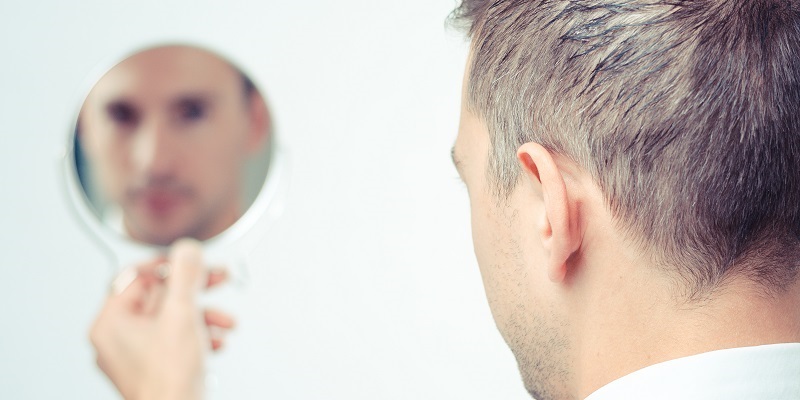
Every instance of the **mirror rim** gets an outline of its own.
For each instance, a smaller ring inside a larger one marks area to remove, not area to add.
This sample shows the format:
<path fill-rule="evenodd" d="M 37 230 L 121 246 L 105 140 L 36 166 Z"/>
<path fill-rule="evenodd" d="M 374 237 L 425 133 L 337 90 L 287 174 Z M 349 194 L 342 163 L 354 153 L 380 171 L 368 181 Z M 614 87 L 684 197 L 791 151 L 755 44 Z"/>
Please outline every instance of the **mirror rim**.
<path fill-rule="evenodd" d="M 210 238 L 202 241 L 204 248 L 220 252 L 235 250 L 238 243 L 261 222 L 269 224 L 265 219 L 274 219 L 280 212 L 281 205 L 277 205 L 281 193 L 285 187 L 285 155 L 279 143 L 274 113 L 263 88 L 262 81 L 238 60 L 210 45 L 181 41 L 169 41 L 165 40 L 133 48 L 107 57 L 89 73 L 82 84 L 69 119 L 62 168 L 64 175 L 68 200 L 72 205 L 78 219 L 92 237 L 115 258 L 117 266 L 142 256 L 163 253 L 166 247 L 135 240 L 116 231 L 103 223 L 80 181 L 78 173 L 76 154 L 76 128 L 80 112 L 90 92 L 103 76 L 121 62 L 141 52 L 162 47 L 178 46 L 196 48 L 213 54 L 236 68 L 250 80 L 263 99 L 270 117 L 268 147 L 264 154 L 269 157 L 268 167 L 258 193 L 238 220 L 221 232 Z"/>

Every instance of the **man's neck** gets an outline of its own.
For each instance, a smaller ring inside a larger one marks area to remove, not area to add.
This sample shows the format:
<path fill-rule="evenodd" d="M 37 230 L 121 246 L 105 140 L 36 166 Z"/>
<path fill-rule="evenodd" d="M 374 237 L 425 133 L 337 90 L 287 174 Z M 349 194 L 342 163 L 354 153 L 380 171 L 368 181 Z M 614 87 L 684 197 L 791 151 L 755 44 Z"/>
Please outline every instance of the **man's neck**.
<path fill-rule="evenodd" d="M 593 293 L 586 294 L 593 297 L 585 310 L 584 319 L 576 327 L 576 337 L 580 337 L 576 362 L 578 374 L 577 388 L 581 399 L 609 382 L 640 369 L 661 362 L 715 350 L 766 344 L 800 342 L 800 281 L 781 293 L 768 295 L 766 291 L 744 277 L 732 279 L 705 299 L 693 302 L 683 302 L 676 297 L 675 286 L 655 283 L 665 279 L 654 279 L 655 269 L 639 267 L 616 279 L 610 278 Z"/>

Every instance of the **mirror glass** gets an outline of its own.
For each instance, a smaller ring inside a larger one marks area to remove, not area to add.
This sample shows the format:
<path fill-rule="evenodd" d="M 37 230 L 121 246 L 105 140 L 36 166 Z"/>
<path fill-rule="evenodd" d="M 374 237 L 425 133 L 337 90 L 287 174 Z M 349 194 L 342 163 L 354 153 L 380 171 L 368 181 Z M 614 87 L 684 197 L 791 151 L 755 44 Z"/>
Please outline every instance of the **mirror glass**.
<path fill-rule="evenodd" d="M 253 203 L 264 185 L 271 159 L 273 139 L 270 114 L 264 97 L 252 80 L 237 67 L 215 53 L 193 46 L 171 45 L 146 49 L 124 59 L 105 73 L 90 90 L 80 110 L 73 136 L 74 167 L 86 201 L 92 212 L 105 227 L 136 242 L 164 247 L 184 236 L 206 241 L 219 235 L 239 220 Z"/>

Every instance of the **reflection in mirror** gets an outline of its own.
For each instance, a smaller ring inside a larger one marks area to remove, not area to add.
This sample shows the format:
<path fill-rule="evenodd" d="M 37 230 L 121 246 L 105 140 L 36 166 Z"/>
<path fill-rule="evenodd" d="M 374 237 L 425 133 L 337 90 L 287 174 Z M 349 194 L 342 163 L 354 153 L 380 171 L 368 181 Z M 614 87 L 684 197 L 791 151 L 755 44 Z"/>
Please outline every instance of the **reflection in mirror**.
<path fill-rule="evenodd" d="M 238 220 L 252 203 L 262 188 L 269 164 L 272 137 L 270 116 L 263 96 L 248 77 L 229 62 L 206 50 L 188 46 L 162 46 L 139 52 L 119 63 L 102 76 L 89 93 L 80 111 L 74 137 L 75 165 L 86 198 L 95 214 L 107 227 L 138 242 L 165 247 L 183 236 L 206 241 L 223 232 Z"/>

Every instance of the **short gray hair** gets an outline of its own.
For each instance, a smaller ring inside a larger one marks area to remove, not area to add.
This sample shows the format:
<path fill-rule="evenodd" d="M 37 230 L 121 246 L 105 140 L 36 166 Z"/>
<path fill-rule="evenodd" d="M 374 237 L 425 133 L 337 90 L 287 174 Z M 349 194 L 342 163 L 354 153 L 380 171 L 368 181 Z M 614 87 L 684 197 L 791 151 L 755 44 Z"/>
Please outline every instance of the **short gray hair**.
<path fill-rule="evenodd" d="M 686 283 L 688 297 L 697 296 L 718 286 L 732 272 L 741 272 L 770 289 L 781 289 L 795 281 L 800 261 L 800 7 L 795 1 L 781 0 L 559 0 L 465 0 L 452 14 L 452 21 L 467 28 L 472 41 L 472 58 L 467 87 L 468 106 L 486 122 L 491 136 L 490 173 L 499 199 L 509 195 L 519 179 L 516 151 L 524 142 L 535 142 L 576 162 L 595 177 L 619 226 L 652 253 L 657 263 L 673 266 Z"/>

